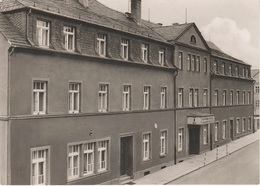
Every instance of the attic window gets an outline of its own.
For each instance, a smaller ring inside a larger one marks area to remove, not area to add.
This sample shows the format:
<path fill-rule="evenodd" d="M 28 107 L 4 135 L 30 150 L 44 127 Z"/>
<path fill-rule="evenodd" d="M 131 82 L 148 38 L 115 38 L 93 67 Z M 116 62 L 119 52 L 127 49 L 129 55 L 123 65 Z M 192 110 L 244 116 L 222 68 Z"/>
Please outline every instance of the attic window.
<path fill-rule="evenodd" d="M 192 44 L 196 44 L 196 37 L 193 35 L 192 34 L 190 41 Z"/>

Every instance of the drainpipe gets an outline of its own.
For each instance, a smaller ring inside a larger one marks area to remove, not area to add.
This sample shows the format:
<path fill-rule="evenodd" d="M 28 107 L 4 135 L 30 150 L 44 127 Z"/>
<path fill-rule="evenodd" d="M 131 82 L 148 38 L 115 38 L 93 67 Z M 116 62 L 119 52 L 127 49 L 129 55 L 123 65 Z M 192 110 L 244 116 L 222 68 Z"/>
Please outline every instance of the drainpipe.
<path fill-rule="evenodd" d="M 255 106 L 254 102 L 255 104 L 254 93 L 254 85 L 256 82 L 256 80 L 253 80 L 252 85 L 253 83 L 253 88 L 252 93 L 253 93 L 252 97 L 253 105 L 253 120 L 252 118 L 253 122 L 252 121 L 253 125 L 253 132 L 254 134 L 257 130 L 257 127 L 255 121 L 255 116 L 254 118 L 255 114 Z"/>
<path fill-rule="evenodd" d="M 30 8 L 28 12 L 26 15 L 26 38 L 28 42 L 32 45 L 35 45 L 33 43 L 29 38 L 29 17 L 32 11 Z"/>
<path fill-rule="evenodd" d="M 178 68 L 176 68 L 177 70 L 175 71 L 174 78 L 174 137 L 175 141 L 174 146 L 174 164 L 177 164 L 177 119 L 176 115 L 178 114 L 176 114 L 177 110 L 176 112 L 177 105 L 177 101 L 176 97 L 177 99 L 176 94 L 177 96 L 176 91 L 177 93 L 176 86 L 176 78 L 178 74 Z"/>

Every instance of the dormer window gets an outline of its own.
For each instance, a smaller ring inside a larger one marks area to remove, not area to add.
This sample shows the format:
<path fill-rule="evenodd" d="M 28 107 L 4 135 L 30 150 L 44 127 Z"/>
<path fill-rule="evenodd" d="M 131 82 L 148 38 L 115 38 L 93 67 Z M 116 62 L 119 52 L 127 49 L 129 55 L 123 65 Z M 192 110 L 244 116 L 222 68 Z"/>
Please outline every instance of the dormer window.
<path fill-rule="evenodd" d="M 69 51 L 74 51 L 75 49 L 75 29 L 71 27 L 64 27 L 64 41 L 65 49 Z"/>
<path fill-rule="evenodd" d="M 36 35 L 38 43 L 39 46 L 44 47 L 49 47 L 50 30 L 50 24 L 49 22 L 37 20 L 37 31 Z"/>
<path fill-rule="evenodd" d="M 106 35 L 102 34 L 98 34 L 97 41 L 97 51 L 99 55 L 105 57 L 106 55 Z"/>
<path fill-rule="evenodd" d="M 193 34 L 190 39 L 190 41 L 192 44 L 196 44 L 196 38 Z"/>
<path fill-rule="evenodd" d="M 165 49 L 164 48 L 160 48 L 159 51 L 159 64 L 162 66 L 164 66 L 165 56 Z"/>
<path fill-rule="evenodd" d="M 143 62 L 148 63 L 148 45 L 146 44 L 142 44 L 142 57 L 141 55 Z"/>
<path fill-rule="evenodd" d="M 125 39 L 122 39 L 121 46 L 121 57 L 126 60 L 128 60 L 128 57 L 129 53 L 128 55 L 129 51 L 129 41 Z"/>

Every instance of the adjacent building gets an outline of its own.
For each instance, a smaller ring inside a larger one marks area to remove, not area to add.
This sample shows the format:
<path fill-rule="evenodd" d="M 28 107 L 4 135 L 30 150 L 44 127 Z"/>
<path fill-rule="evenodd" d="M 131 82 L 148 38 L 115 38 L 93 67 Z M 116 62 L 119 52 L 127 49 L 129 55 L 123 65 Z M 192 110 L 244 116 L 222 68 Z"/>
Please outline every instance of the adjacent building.
<path fill-rule="evenodd" d="M 191 154 L 199 154 L 253 132 L 252 128 L 254 115 L 253 100 L 253 81 L 251 77 L 249 65 L 224 53 L 212 43 L 205 41 L 195 23 L 177 24 L 166 26 L 141 20 L 141 0 L 131 0 L 131 13 L 121 13 L 104 6 L 96 0 L 45 0 L 3 0 L 0 4 L 0 146 L 0 183 L 17 185 L 58 184 L 120 184 L 146 175 L 185 160 Z"/>
<path fill-rule="evenodd" d="M 259 69 L 253 69 L 252 71 L 251 69 L 251 74 L 253 79 L 255 80 L 254 87 L 254 122 L 255 122 L 254 124 L 255 130 L 259 129 L 259 99 L 260 101 L 259 96 Z"/>

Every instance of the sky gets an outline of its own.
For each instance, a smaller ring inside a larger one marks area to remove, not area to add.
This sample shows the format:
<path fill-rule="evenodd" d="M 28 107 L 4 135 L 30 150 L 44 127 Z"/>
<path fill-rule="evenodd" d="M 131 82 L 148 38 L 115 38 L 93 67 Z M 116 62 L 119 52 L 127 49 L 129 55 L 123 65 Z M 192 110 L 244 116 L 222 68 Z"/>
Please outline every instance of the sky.
<path fill-rule="evenodd" d="M 260 56 L 259 46 L 260 36 L 259 38 L 260 26 L 259 20 L 260 14 L 260 0 L 142 0 L 142 19 L 157 23 L 161 23 L 164 25 L 170 25 L 173 23 L 185 23 L 185 11 L 187 8 L 187 22 L 195 22 L 205 39 L 214 43 L 224 52 L 249 64 L 252 65 L 252 69 L 260 68 L 259 62 Z M 128 0 L 97 0 L 100 2 L 113 9 L 123 12 L 129 11 Z"/>

